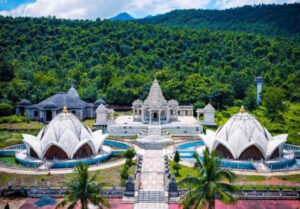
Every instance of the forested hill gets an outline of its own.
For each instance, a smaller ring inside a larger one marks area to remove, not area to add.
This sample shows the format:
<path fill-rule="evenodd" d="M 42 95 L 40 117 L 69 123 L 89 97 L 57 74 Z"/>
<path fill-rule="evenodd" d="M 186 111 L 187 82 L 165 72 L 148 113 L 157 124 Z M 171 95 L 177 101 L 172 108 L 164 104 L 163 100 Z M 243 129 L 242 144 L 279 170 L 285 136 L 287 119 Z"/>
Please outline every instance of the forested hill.
<path fill-rule="evenodd" d="M 199 29 L 208 29 L 213 31 L 220 30 L 224 30 L 244 32 L 258 33 L 270 36 L 279 36 L 297 38 L 299 41 L 300 27 L 300 6 L 299 2 L 294 4 L 274 5 L 246 6 L 237 8 L 222 10 L 203 10 L 199 9 L 181 10 L 175 10 L 165 14 L 156 16 L 149 18 L 138 20 L 141 23 L 159 24 L 167 26 L 187 27 L 191 27 Z"/>
<path fill-rule="evenodd" d="M 140 25 L 136 23 L 128 22 L 73 20 L 64 20 L 52 18 L 22 18 L 0 17 L 0 98 L 8 99 L 13 105 L 25 98 L 35 103 L 55 93 L 67 90 L 73 83 L 78 90 L 82 99 L 92 102 L 101 97 L 111 104 L 130 104 L 136 98 L 144 99 L 147 95 L 155 73 L 167 99 L 175 98 L 181 103 L 193 103 L 201 105 L 211 100 L 213 105 L 221 107 L 228 105 L 240 104 L 242 100 L 250 104 L 255 104 L 254 76 L 260 75 L 264 76 L 266 86 L 272 86 L 282 89 L 285 98 L 294 101 L 300 101 L 299 86 L 300 48 L 298 43 L 281 39 L 273 39 L 259 35 L 231 32 L 211 32 L 207 30 L 185 29 L 174 29 L 153 25 Z"/>

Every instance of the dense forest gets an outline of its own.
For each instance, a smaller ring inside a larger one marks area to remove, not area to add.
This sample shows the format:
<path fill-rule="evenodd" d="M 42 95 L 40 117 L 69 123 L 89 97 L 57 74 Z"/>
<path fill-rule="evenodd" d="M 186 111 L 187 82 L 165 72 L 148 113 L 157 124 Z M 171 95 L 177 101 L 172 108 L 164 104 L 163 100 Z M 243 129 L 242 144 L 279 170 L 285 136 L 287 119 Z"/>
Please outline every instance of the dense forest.
<path fill-rule="evenodd" d="M 128 105 L 136 98 L 144 99 L 147 94 L 155 73 L 160 83 L 167 99 L 175 98 L 182 103 L 195 103 L 200 106 L 210 101 L 217 107 L 221 108 L 227 105 L 231 106 L 236 101 L 244 100 L 251 101 L 255 100 L 254 76 L 264 76 L 266 86 L 277 87 L 284 90 L 284 98 L 293 101 L 299 101 L 300 48 L 298 43 L 278 38 L 273 39 L 259 35 L 233 32 L 226 32 L 190 29 L 174 29 L 152 25 L 141 25 L 130 22 L 123 22 L 76 20 L 66 20 L 51 18 L 22 18 L 0 17 L 0 69 L 1 87 L 0 97 L 8 100 L 15 104 L 25 97 L 35 103 L 57 92 L 67 90 L 73 83 L 83 99 L 92 102 L 102 96 L 108 103 Z"/>
<path fill-rule="evenodd" d="M 223 10 L 204 10 L 200 9 L 180 10 L 175 10 L 165 14 L 154 16 L 156 17 L 142 19 L 137 21 L 144 24 L 148 23 L 151 24 L 158 24 L 166 26 L 189 27 L 200 29 L 207 29 L 212 31 L 221 30 L 256 33 L 263 34 L 269 36 L 282 36 L 288 38 L 296 38 L 299 42 L 300 22 L 300 3 L 295 4 L 275 5 L 267 5 L 247 6 Z"/>

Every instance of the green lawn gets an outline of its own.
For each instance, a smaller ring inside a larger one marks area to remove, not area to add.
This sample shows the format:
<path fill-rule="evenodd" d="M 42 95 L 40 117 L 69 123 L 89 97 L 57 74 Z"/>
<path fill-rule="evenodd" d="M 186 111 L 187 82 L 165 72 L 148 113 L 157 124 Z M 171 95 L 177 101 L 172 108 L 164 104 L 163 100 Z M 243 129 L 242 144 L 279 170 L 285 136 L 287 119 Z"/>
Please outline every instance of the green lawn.
<path fill-rule="evenodd" d="M 8 182 L 11 182 L 13 186 L 19 186 L 24 182 L 26 187 L 30 187 L 34 185 L 36 181 L 38 185 L 40 187 L 45 187 L 47 186 L 47 182 L 49 182 L 52 187 L 58 187 L 63 183 L 67 181 L 74 174 L 58 175 L 24 175 L 16 174 L 0 173 L 0 187 L 6 187 L 8 184 Z M 91 176 L 92 175 L 96 174 L 96 180 L 101 183 L 106 187 L 108 188 L 114 185 L 118 187 L 122 186 L 121 185 L 120 175 L 121 169 L 123 165 L 122 166 L 118 166 L 111 168 L 105 169 L 103 170 L 90 172 Z M 133 164 L 129 170 L 129 175 L 134 175 L 136 161 L 134 161 Z"/>
<path fill-rule="evenodd" d="M 189 175 L 192 176 L 197 176 L 197 172 L 193 167 L 189 167 L 182 165 L 181 164 L 181 169 L 179 171 L 179 176 L 176 176 L 176 180 L 179 181 L 183 179 L 184 178 Z M 173 168 L 174 163 L 175 165 L 174 161 L 170 160 L 169 159 L 169 163 L 171 171 L 171 172 L 174 176 L 176 172 L 175 171 Z"/>
<path fill-rule="evenodd" d="M 285 181 L 295 182 L 296 183 L 300 183 L 300 175 L 291 175 L 287 176 L 276 176 L 275 178 Z"/>
<path fill-rule="evenodd" d="M 3 148 L 8 146 L 22 143 L 22 134 L 24 133 L 36 135 L 38 133 L 35 131 L 6 131 L 0 130 L 0 148 Z"/>

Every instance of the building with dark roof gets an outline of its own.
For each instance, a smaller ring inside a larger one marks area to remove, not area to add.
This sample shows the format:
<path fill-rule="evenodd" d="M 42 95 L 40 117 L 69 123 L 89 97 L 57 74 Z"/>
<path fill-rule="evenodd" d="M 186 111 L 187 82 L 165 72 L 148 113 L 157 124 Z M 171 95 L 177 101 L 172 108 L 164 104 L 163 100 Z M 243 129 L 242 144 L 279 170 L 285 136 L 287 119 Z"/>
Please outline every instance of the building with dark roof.
<path fill-rule="evenodd" d="M 27 115 L 29 119 L 34 120 L 38 120 L 44 123 L 50 122 L 55 115 L 63 110 L 64 106 L 66 106 L 70 112 L 74 114 L 81 120 L 88 118 L 95 118 L 96 112 L 96 108 L 101 104 L 107 105 L 103 99 L 99 99 L 94 103 L 88 103 L 80 99 L 79 95 L 75 88 L 71 87 L 67 92 L 60 92 L 42 101 L 37 104 L 31 104 L 29 100 L 25 99 L 20 102 L 16 107 L 16 115 Z"/>

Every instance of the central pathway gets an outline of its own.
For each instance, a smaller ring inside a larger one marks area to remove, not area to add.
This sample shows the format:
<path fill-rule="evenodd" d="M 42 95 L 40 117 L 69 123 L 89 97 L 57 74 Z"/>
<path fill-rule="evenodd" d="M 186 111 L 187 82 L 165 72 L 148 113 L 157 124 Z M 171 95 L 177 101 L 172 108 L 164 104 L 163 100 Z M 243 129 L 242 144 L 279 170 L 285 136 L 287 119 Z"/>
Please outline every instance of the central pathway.
<path fill-rule="evenodd" d="M 140 189 L 138 193 L 138 197 L 137 202 L 134 206 L 134 209 L 169 209 L 168 204 L 166 204 L 165 195 L 165 183 L 164 159 L 162 150 L 146 150 L 143 156 L 143 160 L 141 174 L 141 184 Z"/>

